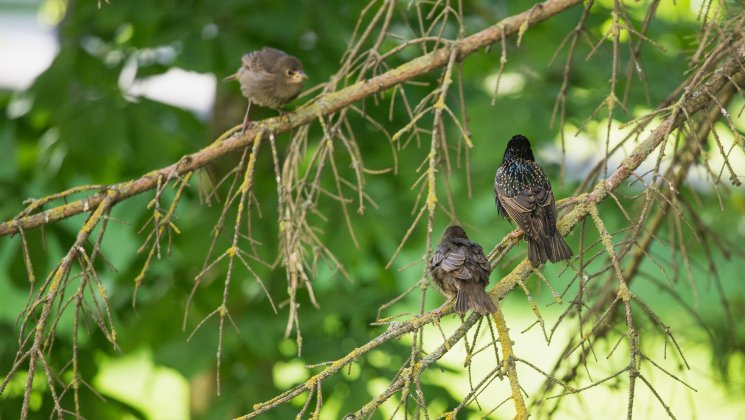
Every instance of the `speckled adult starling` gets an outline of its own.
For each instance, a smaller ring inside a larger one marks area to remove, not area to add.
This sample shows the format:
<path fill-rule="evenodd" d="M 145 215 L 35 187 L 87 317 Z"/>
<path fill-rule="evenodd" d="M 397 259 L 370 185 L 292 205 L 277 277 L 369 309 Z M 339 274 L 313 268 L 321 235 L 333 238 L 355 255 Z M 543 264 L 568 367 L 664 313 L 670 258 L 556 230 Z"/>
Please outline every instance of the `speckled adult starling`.
<path fill-rule="evenodd" d="M 528 246 L 528 258 L 535 267 L 549 260 L 553 262 L 568 259 L 572 256 L 572 252 L 556 228 L 556 206 L 550 183 L 543 170 L 535 161 L 528 139 L 521 135 L 515 135 L 509 141 L 504 154 L 503 160 L 496 173 L 494 187 L 498 212 L 503 216 L 513 221 L 524 231 Z"/>
<path fill-rule="evenodd" d="M 490 266 L 481 246 L 469 240 L 463 228 L 457 225 L 452 225 L 447 228 L 443 235 L 442 240 L 433 255 L 430 264 L 430 269 L 433 279 L 439 291 L 449 299 L 437 310 L 441 310 L 455 298 L 455 312 L 464 313 L 469 309 L 482 314 L 493 313 L 497 309 L 484 290 L 488 283 L 490 274 Z"/>
<path fill-rule="evenodd" d="M 278 109 L 298 96 L 302 89 L 307 76 L 304 72 L 302 63 L 295 57 L 277 49 L 266 47 L 262 49 L 244 54 L 242 58 L 242 65 L 236 73 L 223 79 L 227 81 L 238 80 L 241 86 L 241 92 L 248 100 L 248 105 L 243 124 L 242 133 L 247 129 L 249 111 L 252 103 L 274 109 Z"/>

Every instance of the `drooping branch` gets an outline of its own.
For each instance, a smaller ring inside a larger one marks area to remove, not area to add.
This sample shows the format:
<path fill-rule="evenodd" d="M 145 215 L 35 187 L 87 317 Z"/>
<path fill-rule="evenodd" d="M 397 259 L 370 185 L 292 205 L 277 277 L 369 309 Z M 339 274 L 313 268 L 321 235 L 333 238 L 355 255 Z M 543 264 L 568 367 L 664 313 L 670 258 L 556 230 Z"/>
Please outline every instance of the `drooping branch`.
<path fill-rule="evenodd" d="M 662 178 L 667 181 L 666 188 L 659 192 L 662 198 L 659 206 L 644 227 L 644 232 L 633 246 L 633 252 L 629 254 L 630 261 L 624 269 L 623 276 L 629 284 L 638 276 L 642 262 L 649 257 L 650 247 L 655 240 L 661 227 L 671 211 L 677 217 L 678 211 L 674 202 L 690 168 L 703 150 L 698 141 L 706 138 L 708 134 L 713 128 L 713 122 L 721 115 L 722 103 L 727 104 L 745 80 L 745 73 L 741 72 L 732 78 L 732 84 L 724 86 L 715 102 L 709 103 L 707 112 L 698 124 L 698 132 L 688 137 L 687 142 L 677 154 L 677 164 L 669 167 Z M 590 340 L 596 341 L 607 336 L 612 330 L 619 312 L 611 310 L 618 303 L 616 290 L 607 290 L 580 318 L 579 332 L 569 335 L 580 339 L 570 341 L 560 353 L 562 357 L 558 359 L 544 383 L 540 396 L 534 401 L 542 401 L 554 388 L 556 384 L 552 379 L 569 356 L 578 348 L 582 348 L 579 358 L 561 376 L 565 382 L 571 380 L 577 376 L 579 368 L 590 352 Z M 589 334 L 582 333 L 583 324 L 582 317 L 599 319 Z M 721 301 L 725 309 L 725 321 L 731 322 L 726 299 Z M 667 327 L 658 323 L 659 327 L 674 341 Z M 557 325 L 571 309 L 571 305 L 558 320 Z M 641 227 L 642 219 L 636 224 Z M 607 312 L 607 317 L 600 316 Z"/>
<path fill-rule="evenodd" d="M 512 394 L 512 398 L 515 406 L 516 412 L 515 418 L 519 420 L 525 420 L 529 417 L 518 380 L 516 368 L 516 364 L 513 352 L 512 341 L 508 333 L 509 329 L 501 309 L 497 305 L 497 310 L 493 315 L 495 323 L 497 329 L 502 350 L 502 360 L 503 368 L 509 380 Z"/>
<path fill-rule="evenodd" d="M 528 27 L 551 17 L 581 3 L 581 0 L 548 0 L 520 13 L 504 19 L 490 27 L 458 41 L 441 40 L 443 47 L 405 63 L 378 76 L 358 82 L 339 91 L 321 95 L 286 116 L 267 119 L 253 125 L 240 137 L 234 128 L 225 133 L 210 145 L 199 151 L 182 157 L 179 161 L 166 167 L 152 171 L 136 179 L 101 187 L 102 191 L 94 195 L 37 213 L 32 213 L 50 200 L 45 199 L 33 200 L 26 210 L 14 219 L 0 223 L 0 236 L 9 235 L 55 222 L 94 209 L 106 197 L 105 190 L 114 190 L 115 203 L 157 187 L 159 179 L 171 180 L 198 169 L 223 156 L 251 145 L 257 135 L 279 134 L 310 123 L 320 117 L 330 115 L 352 104 L 431 71 L 447 65 L 452 50 L 458 51 L 458 60 L 462 60 L 480 49 L 500 41 L 503 37 L 523 33 Z"/>
<path fill-rule="evenodd" d="M 33 338 L 32 342 L 27 351 L 18 353 L 13 367 L 0 386 L 0 394 L 2 394 L 9 381 L 24 360 L 28 359 L 28 374 L 20 416 L 24 419 L 28 418 L 33 379 L 39 363 L 41 362 L 45 368 L 45 373 L 49 374 L 44 354 L 50 344 L 45 338 L 45 333 L 50 323 L 53 323 L 54 316 L 52 309 L 55 303 L 64 299 L 65 284 L 71 276 L 71 269 L 76 259 L 85 253 L 84 246 L 96 227 L 105 222 L 115 197 L 114 191 L 107 191 L 103 200 L 99 203 L 78 233 L 76 240 L 67 253 L 47 278 L 42 286 L 38 298 L 28 306 L 27 312 L 22 317 L 29 318 L 35 316 L 34 312 L 41 307 L 40 314 L 33 331 L 29 331 L 26 339 Z M 115 334 L 106 334 L 109 340 L 116 348 Z M 77 360 L 74 360 L 75 370 L 74 375 L 78 375 L 77 368 Z M 58 401 L 55 396 L 55 402 L 59 411 Z M 49 378 L 50 383 L 53 378 Z"/>

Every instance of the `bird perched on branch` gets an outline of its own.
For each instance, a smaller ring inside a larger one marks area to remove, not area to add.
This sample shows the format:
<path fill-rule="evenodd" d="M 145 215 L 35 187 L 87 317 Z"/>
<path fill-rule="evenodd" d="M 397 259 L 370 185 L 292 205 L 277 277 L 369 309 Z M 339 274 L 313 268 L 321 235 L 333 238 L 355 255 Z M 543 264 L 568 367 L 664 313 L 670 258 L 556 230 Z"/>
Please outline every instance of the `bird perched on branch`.
<path fill-rule="evenodd" d="M 463 228 L 457 225 L 452 225 L 445 230 L 441 242 L 432 256 L 429 268 L 435 283 L 441 293 L 449 299 L 437 311 L 441 310 L 454 299 L 456 300 L 455 309 L 456 313 L 465 313 L 469 309 L 482 314 L 492 313 L 496 311 L 496 307 L 484 290 L 488 283 L 491 269 L 488 261 L 480 245 L 469 240 Z"/>
<path fill-rule="evenodd" d="M 241 86 L 241 92 L 248 100 L 248 106 L 244 119 L 241 134 L 247 129 L 249 112 L 252 103 L 277 110 L 298 96 L 302 90 L 305 81 L 308 77 L 303 70 L 303 65 L 297 58 L 277 49 L 266 47 L 262 49 L 244 54 L 242 58 L 242 65 L 236 73 L 223 79 L 227 81 L 238 80 Z"/>
<path fill-rule="evenodd" d="M 572 256 L 572 252 L 556 228 L 557 211 L 550 183 L 543 170 L 535 161 L 529 141 L 525 136 L 515 135 L 509 141 L 504 154 L 503 160 L 496 173 L 494 184 L 497 209 L 500 214 L 516 223 L 524 231 L 528 246 L 528 258 L 535 267 L 549 260 L 553 262 L 568 259 Z"/>

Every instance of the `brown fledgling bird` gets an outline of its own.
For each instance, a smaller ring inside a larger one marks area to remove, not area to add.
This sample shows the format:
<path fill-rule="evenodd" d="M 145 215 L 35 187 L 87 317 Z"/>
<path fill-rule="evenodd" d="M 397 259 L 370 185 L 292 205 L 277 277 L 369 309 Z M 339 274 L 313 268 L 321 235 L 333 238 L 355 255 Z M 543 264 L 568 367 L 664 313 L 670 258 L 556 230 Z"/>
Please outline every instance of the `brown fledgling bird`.
<path fill-rule="evenodd" d="M 277 49 L 266 47 L 262 49 L 244 54 L 242 58 L 242 65 L 236 73 L 223 79 L 226 81 L 239 80 L 242 94 L 248 99 L 248 106 L 244 119 L 241 134 L 247 129 L 249 112 L 252 103 L 277 110 L 298 96 L 302 90 L 305 81 L 308 77 L 303 70 L 303 65 L 297 58 Z"/>
<path fill-rule="evenodd" d="M 504 154 L 503 160 L 496 173 L 494 184 L 497 208 L 500 215 L 513 221 L 524 231 L 528 246 L 528 258 L 535 267 L 549 260 L 553 262 L 568 259 L 572 256 L 572 252 L 556 228 L 557 211 L 550 183 L 543 170 L 535 161 L 529 140 L 525 136 L 515 135 L 509 141 Z"/>
<path fill-rule="evenodd" d="M 485 288 L 488 283 L 491 270 L 490 265 L 480 245 L 468 239 L 467 235 L 463 228 L 457 225 L 452 225 L 445 230 L 441 242 L 432 256 L 429 268 L 433 279 L 439 291 L 449 299 L 437 310 L 439 312 L 454 299 L 456 300 L 455 311 L 462 314 L 470 309 L 481 314 L 493 313 L 497 310 L 494 304 L 485 292 Z"/>

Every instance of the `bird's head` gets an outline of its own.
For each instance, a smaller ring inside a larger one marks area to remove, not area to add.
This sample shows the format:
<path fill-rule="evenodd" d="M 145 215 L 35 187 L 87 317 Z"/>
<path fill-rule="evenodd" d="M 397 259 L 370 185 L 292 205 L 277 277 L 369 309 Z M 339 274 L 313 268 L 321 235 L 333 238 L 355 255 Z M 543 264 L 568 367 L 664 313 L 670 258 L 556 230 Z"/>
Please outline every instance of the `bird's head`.
<path fill-rule="evenodd" d="M 442 240 L 446 240 L 455 238 L 468 239 L 467 234 L 461 226 L 457 225 L 450 225 L 445 231 Z"/>
<path fill-rule="evenodd" d="M 512 137 L 508 143 L 506 150 L 505 149 L 504 159 L 512 158 L 516 158 L 525 160 L 534 161 L 535 159 L 528 138 L 519 134 Z"/>
<path fill-rule="evenodd" d="M 303 84 L 308 77 L 304 72 L 302 63 L 296 58 L 291 56 L 286 56 L 278 64 L 281 73 L 289 84 Z"/>

